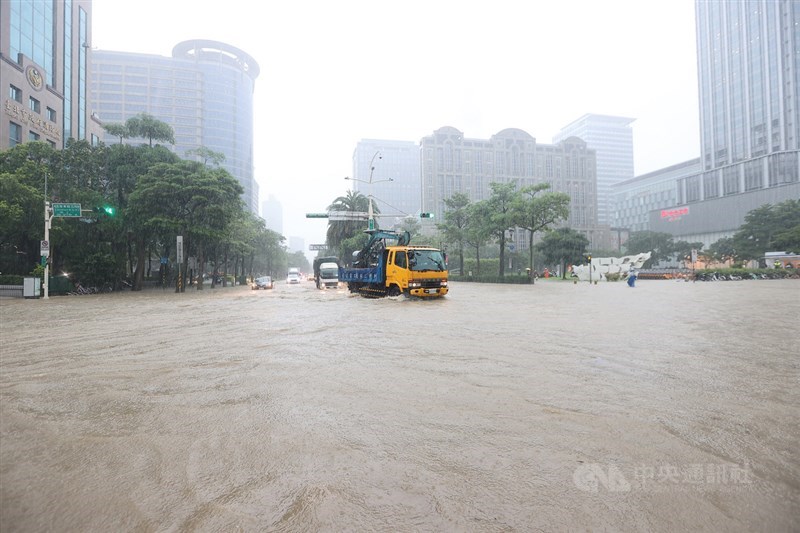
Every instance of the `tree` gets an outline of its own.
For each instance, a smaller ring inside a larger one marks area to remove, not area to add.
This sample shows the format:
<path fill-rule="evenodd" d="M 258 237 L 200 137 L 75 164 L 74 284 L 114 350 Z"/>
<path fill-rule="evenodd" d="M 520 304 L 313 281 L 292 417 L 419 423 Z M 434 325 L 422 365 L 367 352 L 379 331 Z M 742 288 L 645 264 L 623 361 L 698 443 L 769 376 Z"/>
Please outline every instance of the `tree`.
<path fill-rule="evenodd" d="M 796 238 L 798 230 L 796 228 L 800 226 L 800 200 L 788 200 L 777 205 L 766 204 L 747 213 L 744 223 L 734 235 L 733 239 L 735 248 L 741 257 L 745 259 L 761 259 L 768 251 L 787 251 L 795 248 L 800 249 L 800 243 Z"/>
<path fill-rule="evenodd" d="M 492 234 L 497 240 L 500 246 L 499 265 L 499 276 L 504 278 L 505 264 L 505 254 L 506 232 L 514 225 L 513 212 L 513 206 L 516 195 L 516 182 L 509 182 L 507 183 L 490 183 L 491 195 L 488 201 L 490 209 L 489 216 L 489 222 Z"/>
<path fill-rule="evenodd" d="M 207 166 L 210 160 L 213 166 L 219 166 L 226 159 L 224 153 L 214 151 L 204 146 L 203 146 L 185 151 L 187 156 L 195 156 L 202 160 L 202 164 Z"/>
<path fill-rule="evenodd" d="M 301 272 L 309 272 L 311 268 L 309 263 L 303 251 L 296 251 L 288 255 L 288 263 L 289 267 L 294 267 L 298 268 Z"/>
<path fill-rule="evenodd" d="M 237 210 L 242 209 L 240 196 L 244 189 L 225 169 L 209 169 L 197 162 L 181 161 L 174 164 L 162 163 L 152 167 L 146 175 L 141 177 L 136 189 L 130 198 L 131 214 L 139 228 L 172 236 L 182 235 L 184 239 L 184 264 L 178 266 L 185 277 L 189 254 L 194 248 L 202 273 L 204 247 L 221 242 L 224 236 L 226 226 L 235 218 Z M 140 262 L 145 260 L 141 255 Z"/>
<path fill-rule="evenodd" d="M 514 200 L 512 208 L 512 220 L 515 225 L 528 231 L 530 256 L 529 264 L 532 271 L 534 267 L 533 256 L 534 248 L 533 244 L 535 233 L 549 228 L 558 221 L 568 217 L 570 198 L 567 194 L 559 192 L 545 192 L 551 187 L 546 182 L 530 186 L 523 187 Z"/>
<path fill-rule="evenodd" d="M 559 228 L 547 233 L 544 237 L 541 242 L 536 245 L 536 249 L 543 255 L 544 262 L 551 265 L 558 264 L 563 278 L 566 278 L 566 266 L 569 264 L 577 264 L 584 261 L 584 256 L 590 241 L 581 233 L 570 228 Z"/>
<path fill-rule="evenodd" d="M 648 231 L 632 232 L 625 245 L 628 253 L 632 255 L 641 253 L 652 252 L 651 258 L 645 264 L 646 269 L 660 261 L 670 259 L 673 255 L 674 242 L 671 235 L 666 233 Z"/>
<path fill-rule="evenodd" d="M 122 144 L 124 139 L 130 137 L 130 132 L 126 124 L 122 123 L 109 123 L 102 126 L 106 132 L 119 138 L 119 144 Z"/>
<path fill-rule="evenodd" d="M 673 243 L 673 253 L 677 260 L 683 262 L 691 259 L 692 250 L 701 251 L 704 246 L 702 242 L 689 242 L 681 240 Z"/>
<path fill-rule="evenodd" d="M 408 232 L 411 237 L 411 241 L 416 243 L 421 233 L 422 226 L 418 219 L 414 215 L 410 215 L 402 218 L 392 229 L 401 233 Z"/>
<path fill-rule="evenodd" d="M 445 200 L 444 224 L 437 224 L 437 229 L 442 232 L 446 241 L 455 244 L 458 250 L 460 274 L 464 275 L 464 249 L 468 220 L 468 208 L 470 204 L 470 199 L 465 193 L 454 193 L 451 197 Z"/>
<path fill-rule="evenodd" d="M 490 220 L 491 207 L 486 199 L 467 206 L 467 218 L 464 230 L 464 240 L 465 244 L 475 249 L 476 261 L 476 275 L 480 275 L 480 249 L 491 239 L 492 231 Z"/>
<path fill-rule="evenodd" d="M 344 258 L 347 251 L 342 247 L 342 243 L 346 240 L 363 232 L 366 228 L 363 220 L 331 220 L 328 224 L 326 239 L 329 250 L 338 250 L 340 257 Z M 346 195 L 337 197 L 328 207 L 328 211 L 347 212 L 368 212 L 369 206 L 369 198 L 356 191 L 348 191 Z M 379 207 L 373 205 L 373 211 L 376 215 L 380 213 Z"/>
<path fill-rule="evenodd" d="M 154 140 L 175 144 L 174 133 L 173 128 L 166 123 L 146 113 L 142 113 L 128 119 L 125 124 L 130 137 L 140 137 L 149 139 L 149 146 L 152 147 Z"/>
<path fill-rule="evenodd" d="M 732 261 L 736 261 L 738 255 L 735 248 L 733 237 L 726 237 L 718 240 L 709 247 L 703 255 L 707 258 L 706 263 L 706 267 L 713 259 L 721 262 Z"/>

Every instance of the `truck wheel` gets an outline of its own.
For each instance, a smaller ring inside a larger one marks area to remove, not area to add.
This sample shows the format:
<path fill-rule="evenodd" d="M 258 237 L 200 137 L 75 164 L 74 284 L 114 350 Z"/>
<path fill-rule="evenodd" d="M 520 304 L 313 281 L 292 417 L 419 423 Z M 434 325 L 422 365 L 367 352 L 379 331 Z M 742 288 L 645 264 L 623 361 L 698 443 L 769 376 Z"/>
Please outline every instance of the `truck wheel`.
<path fill-rule="evenodd" d="M 388 292 L 388 296 L 393 297 L 400 296 L 401 292 L 400 288 L 396 285 L 393 285 L 389 288 Z"/>

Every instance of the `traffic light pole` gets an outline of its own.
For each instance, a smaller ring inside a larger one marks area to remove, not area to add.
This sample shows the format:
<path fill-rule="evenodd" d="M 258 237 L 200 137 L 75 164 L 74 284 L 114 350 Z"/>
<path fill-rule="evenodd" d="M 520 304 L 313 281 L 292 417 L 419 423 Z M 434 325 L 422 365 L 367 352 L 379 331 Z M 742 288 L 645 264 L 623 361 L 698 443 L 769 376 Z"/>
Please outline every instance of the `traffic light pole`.
<path fill-rule="evenodd" d="M 53 248 L 49 246 L 49 232 L 53 216 L 50 204 L 46 199 L 46 176 L 45 178 L 45 190 L 44 213 L 44 220 L 45 224 L 44 233 L 44 240 L 48 245 L 48 254 L 45 258 L 44 265 L 44 290 L 43 299 L 49 299 L 49 266 L 51 258 L 49 249 Z"/>

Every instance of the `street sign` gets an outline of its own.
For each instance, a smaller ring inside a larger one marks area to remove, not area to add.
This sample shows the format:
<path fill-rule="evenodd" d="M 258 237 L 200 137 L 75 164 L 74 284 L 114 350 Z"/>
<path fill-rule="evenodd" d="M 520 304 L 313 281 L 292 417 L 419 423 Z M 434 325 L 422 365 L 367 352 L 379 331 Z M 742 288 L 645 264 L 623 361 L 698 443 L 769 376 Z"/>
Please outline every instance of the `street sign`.
<path fill-rule="evenodd" d="M 305 218 L 328 218 L 328 213 L 307 213 Z"/>
<path fill-rule="evenodd" d="M 325 244 L 310 244 L 309 247 L 309 251 L 323 251 L 328 249 L 327 245 Z"/>
<path fill-rule="evenodd" d="M 40 243 L 40 255 L 44 257 L 48 257 L 49 255 L 49 241 L 45 240 L 41 240 Z"/>
<path fill-rule="evenodd" d="M 336 221 L 368 220 L 368 212 L 341 211 L 331 211 L 328 215 L 329 220 Z"/>
<path fill-rule="evenodd" d="M 176 261 L 180 266 L 183 262 L 183 236 L 177 236 L 176 249 Z"/>
<path fill-rule="evenodd" d="M 52 203 L 53 215 L 55 217 L 81 217 L 81 203 Z"/>

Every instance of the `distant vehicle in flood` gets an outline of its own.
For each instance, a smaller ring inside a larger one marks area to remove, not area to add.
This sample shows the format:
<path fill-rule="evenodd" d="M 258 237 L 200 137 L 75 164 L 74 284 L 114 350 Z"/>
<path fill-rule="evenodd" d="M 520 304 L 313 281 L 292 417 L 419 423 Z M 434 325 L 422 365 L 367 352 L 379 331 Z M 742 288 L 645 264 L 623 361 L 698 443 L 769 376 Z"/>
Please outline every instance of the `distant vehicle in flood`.
<path fill-rule="evenodd" d="M 287 278 L 287 284 L 299 284 L 301 280 L 299 269 L 295 268 L 290 268 Z"/>
<path fill-rule="evenodd" d="M 256 278 L 251 285 L 252 290 L 267 289 L 273 289 L 273 282 L 271 276 L 261 276 L 263 277 Z"/>

